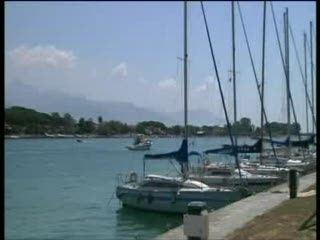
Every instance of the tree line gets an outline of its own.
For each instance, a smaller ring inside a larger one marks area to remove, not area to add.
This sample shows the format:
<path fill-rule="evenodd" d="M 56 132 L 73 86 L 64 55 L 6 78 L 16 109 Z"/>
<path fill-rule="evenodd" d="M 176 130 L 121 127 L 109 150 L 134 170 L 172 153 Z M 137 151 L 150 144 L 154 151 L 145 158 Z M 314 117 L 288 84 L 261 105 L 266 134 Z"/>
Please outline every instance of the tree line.
<path fill-rule="evenodd" d="M 183 126 L 176 125 L 172 126 L 167 126 L 159 121 L 143 121 L 133 125 L 114 120 L 106 121 L 103 120 L 102 116 L 98 116 L 96 123 L 92 118 L 80 118 L 78 121 L 68 113 L 61 115 L 57 112 L 54 112 L 50 114 L 39 112 L 35 110 L 18 106 L 14 106 L 9 108 L 5 108 L 5 134 L 35 134 L 35 135 L 47 133 L 52 134 L 92 134 L 108 136 L 123 134 L 133 134 L 137 133 L 149 135 L 182 135 L 184 131 Z M 206 126 L 208 125 L 200 126 L 188 125 L 188 131 L 190 135 L 218 135 L 222 136 L 228 134 L 227 125 L 221 126 Z M 242 118 L 231 126 L 233 134 L 242 135 L 258 135 L 261 131 L 261 127 L 256 127 L 252 124 L 250 118 Z M 269 126 L 273 134 L 278 135 L 283 135 L 287 134 L 287 123 L 271 122 Z M 300 131 L 300 124 L 296 124 L 292 123 L 290 127 L 291 134 L 298 134 Z M 266 126 L 264 126 L 263 131 L 266 131 Z"/>

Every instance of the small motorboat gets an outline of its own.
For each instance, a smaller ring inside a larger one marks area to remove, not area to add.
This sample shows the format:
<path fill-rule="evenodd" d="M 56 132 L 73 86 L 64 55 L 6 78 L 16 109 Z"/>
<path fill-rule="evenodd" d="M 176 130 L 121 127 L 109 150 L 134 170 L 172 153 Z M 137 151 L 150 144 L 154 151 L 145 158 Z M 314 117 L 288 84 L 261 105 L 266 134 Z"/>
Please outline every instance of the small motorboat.
<path fill-rule="evenodd" d="M 132 150 L 149 150 L 152 144 L 151 140 L 147 139 L 143 134 L 138 134 L 135 139 L 133 144 L 131 145 L 126 146 L 127 149 Z"/>

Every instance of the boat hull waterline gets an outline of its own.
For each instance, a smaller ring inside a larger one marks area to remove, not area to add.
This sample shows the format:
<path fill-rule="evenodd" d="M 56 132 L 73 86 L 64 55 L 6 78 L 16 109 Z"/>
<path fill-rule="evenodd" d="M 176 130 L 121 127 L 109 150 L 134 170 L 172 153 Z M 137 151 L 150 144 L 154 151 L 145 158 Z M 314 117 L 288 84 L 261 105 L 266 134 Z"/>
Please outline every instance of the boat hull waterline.
<path fill-rule="evenodd" d="M 142 144 L 132 145 L 126 146 L 126 148 L 133 151 L 137 151 L 150 150 L 151 144 L 147 143 L 149 144 Z"/>
<path fill-rule="evenodd" d="M 140 209 L 151 211 L 165 212 L 174 213 L 186 213 L 188 204 L 193 201 L 199 201 L 206 202 L 209 209 L 217 209 L 231 203 L 239 200 L 245 196 L 245 193 L 238 191 L 212 191 L 208 190 L 198 191 L 189 190 L 174 191 L 170 190 L 166 191 L 149 190 L 138 191 L 135 189 L 131 189 L 128 187 L 122 186 L 118 186 L 116 192 L 117 198 L 122 202 L 123 206 L 127 206 L 135 208 Z"/>

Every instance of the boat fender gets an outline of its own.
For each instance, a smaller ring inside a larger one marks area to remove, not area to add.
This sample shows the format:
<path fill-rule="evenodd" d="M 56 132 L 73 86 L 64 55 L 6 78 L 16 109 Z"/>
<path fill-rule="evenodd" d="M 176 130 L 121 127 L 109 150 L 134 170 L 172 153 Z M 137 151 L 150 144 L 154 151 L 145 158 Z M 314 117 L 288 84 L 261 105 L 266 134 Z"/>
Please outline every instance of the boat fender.
<path fill-rule="evenodd" d="M 129 175 L 129 182 L 137 182 L 138 178 L 138 176 L 136 172 L 131 172 Z"/>

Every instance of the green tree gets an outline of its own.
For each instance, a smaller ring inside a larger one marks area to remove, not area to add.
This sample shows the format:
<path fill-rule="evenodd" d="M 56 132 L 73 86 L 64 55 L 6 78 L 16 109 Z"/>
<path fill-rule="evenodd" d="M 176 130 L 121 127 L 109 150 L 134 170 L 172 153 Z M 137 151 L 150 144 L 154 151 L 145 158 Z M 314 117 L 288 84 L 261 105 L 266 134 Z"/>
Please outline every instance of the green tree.
<path fill-rule="evenodd" d="M 63 120 L 58 112 L 55 112 L 51 113 L 51 121 L 53 126 L 58 127 L 63 125 Z"/>
<path fill-rule="evenodd" d="M 123 125 L 121 122 L 112 120 L 108 122 L 109 126 L 109 128 L 112 134 L 114 134 L 121 133 Z"/>
<path fill-rule="evenodd" d="M 175 125 L 170 128 L 170 133 L 174 135 L 180 135 L 184 132 L 183 131 L 182 127 L 178 125 Z"/>
<path fill-rule="evenodd" d="M 137 133 L 142 134 L 146 134 L 146 127 L 143 125 L 145 124 L 139 123 L 135 126 L 137 127 L 135 128 Z"/>
<path fill-rule="evenodd" d="M 251 134 L 254 130 L 254 126 L 249 118 L 243 117 L 245 118 L 241 118 L 240 121 L 235 122 L 237 123 L 232 124 L 232 133 L 234 134 L 241 135 L 246 134 L 244 135 Z M 226 129 L 227 131 L 227 128 Z"/>
<path fill-rule="evenodd" d="M 85 120 L 84 118 L 80 118 L 77 124 L 77 133 L 81 133 L 79 134 L 85 133 Z"/>
<path fill-rule="evenodd" d="M 14 106 L 9 108 L 5 108 L 5 123 L 10 126 L 10 134 L 40 134 L 46 132 L 50 133 L 54 132 L 69 133 L 74 133 L 76 129 L 78 133 L 96 133 L 105 135 L 114 134 L 140 133 L 147 134 L 163 134 L 168 133 L 176 135 L 182 135 L 184 130 L 182 126 L 176 125 L 177 126 L 166 127 L 163 123 L 156 121 L 146 121 L 140 122 L 136 125 L 128 125 L 119 121 L 114 121 L 104 122 L 101 116 L 98 117 L 99 126 L 98 124 L 97 128 L 91 117 L 88 121 L 81 117 L 77 123 L 69 113 L 65 113 L 62 118 L 58 112 L 54 112 L 50 114 L 38 112 L 33 109 L 30 109 L 18 106 Z M 250 134 L 254 132 L 258 134 L 260 131 L 260 127 L 255 127 L 251 122 L 250 118 L 244 117 L 232 125 L 233 133 L 242 134 Z M 227 135 L 227 127 L 212 126 L 202 126 L 201 128 L 197 126 L 189 125 L 188 128 L 190 134 L 194 134 L 201 129 L 208 134 L 221 135 Z M 272 122 L 268 124 L 273 135 L 287 135 L 287 123 Z M 290 127 L 291 134 L 297 134 L 301 131 L 301 127 L 299 123 L 292 123 Z M 267 129 L 265 124 L 263 128 L 264 132 Z"/>
<path fill-rule="evenodd" d="M 73 134 L 75 131 L 75 126 L 76 122 L 74 118 L 68 113 L 65 113 L 63 117 L 63 123 L 65 131 L 65 133 L 69 134 Z"/>
<path fill-rule="evenodd" d="M 94 132 L 95 130 L 95 124 L 92 119 L 93 118 L 89 118 L 86 122 L 85 120 L 85 133 L 90 133 L 90 134 Z"/>
<path fill-rule="evenodd" d="M 100 135 L 110 135 L 111 133 L 108 122 L 102 122 L 102 123 L 98 125 L 97 133 Z"/>
<path fill-rule="evenodd" d="M 152 133 L 153 134 L 161 134 L 161 133 L 166 131 L 167 129 L 167 128 L 163 123 L 156 121 L 142 121 L 144 122 L 139 122 L 136 127 L 136 131 L 139 133 L 144 134 Z"/>

